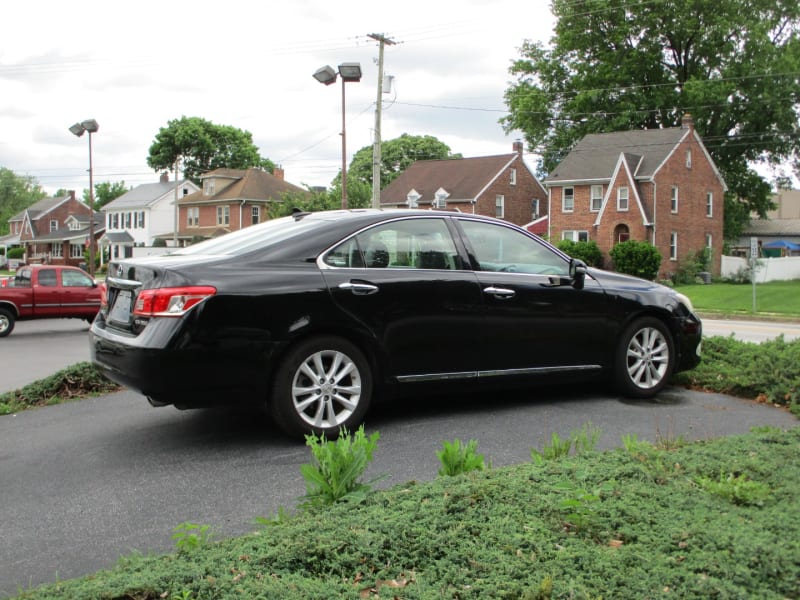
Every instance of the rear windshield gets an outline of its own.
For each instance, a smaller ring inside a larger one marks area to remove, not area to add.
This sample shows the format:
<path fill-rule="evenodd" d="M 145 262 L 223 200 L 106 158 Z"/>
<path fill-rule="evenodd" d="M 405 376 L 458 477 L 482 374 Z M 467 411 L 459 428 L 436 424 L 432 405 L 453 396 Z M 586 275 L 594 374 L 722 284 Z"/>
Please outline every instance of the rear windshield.
<path fill-rule="evenodd" d="M 234 256 L 280 244 L 286 240 L 298 236 L 313 236 L 315 230 L 324 225 L 325 221 L 305 218 L 297 220 L 293 217 L 283 217 L 255 225 L 186 247 L 170 253 L 170 255 L 223 255 Z"/>

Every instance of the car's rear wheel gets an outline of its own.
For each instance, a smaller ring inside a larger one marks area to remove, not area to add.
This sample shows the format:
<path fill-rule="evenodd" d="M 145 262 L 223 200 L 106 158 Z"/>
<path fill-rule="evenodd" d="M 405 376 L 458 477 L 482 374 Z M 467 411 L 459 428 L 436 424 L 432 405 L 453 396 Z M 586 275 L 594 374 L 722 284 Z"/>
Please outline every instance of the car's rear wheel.
<path fill-rule="evenodd" d="M 0 337 L 4 337 L 9 335 L 13 331 L 15 323 L 15 319 L 13 313 L 9 310 L 4 308 L 0 308 Z"/>
<path fill-rule="evenodd" d="M 615 378 L 620 391 L 627 396 L 641 398 L 651 397 L 665 387 L 673 370 L 675 358 L 674 344 L 670 333 L 663 322 L 653 317 L 643 317 L 632 322 L 620 338 L 615 363 Z"/>
<path fill-rule="evenodd" d="M 369 364 L 363 354 L 356 346 L 344 339 L 330 336 L 306 340 L 290 350 L 278 369 L 275 376 L 272 395 L 269 403 L 271 416 L 280 427 L 291 435 L 312 433 L 323 434 L 329 439 L 336 438 L 342 428 L 351 430 L 361 423 L 371 401 L 372 389 L 372 377 Z"/>

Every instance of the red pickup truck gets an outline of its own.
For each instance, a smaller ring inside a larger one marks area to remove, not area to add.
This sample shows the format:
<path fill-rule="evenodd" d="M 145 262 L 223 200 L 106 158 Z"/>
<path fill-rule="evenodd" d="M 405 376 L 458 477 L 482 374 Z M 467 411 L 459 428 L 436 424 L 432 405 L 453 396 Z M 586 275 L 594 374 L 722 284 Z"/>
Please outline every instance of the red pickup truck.
<path fill-rule="evenodd" d="M 104 285 L 98 283 L 84 271 L 75 267 L 59 265 L 29 265 L 18 268 L 15 277 L 4 280 L 0 286 L 0 338 L 7 336 L 12 332 L 16 321 L 49 318 L 79 318 L 91 323 L 100 308 Z"/>

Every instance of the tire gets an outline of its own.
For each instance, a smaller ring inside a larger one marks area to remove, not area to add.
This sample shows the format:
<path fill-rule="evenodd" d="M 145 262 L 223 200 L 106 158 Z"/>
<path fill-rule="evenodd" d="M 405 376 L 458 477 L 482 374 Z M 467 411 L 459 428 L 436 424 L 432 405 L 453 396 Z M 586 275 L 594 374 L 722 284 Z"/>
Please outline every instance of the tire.
<path fill-rule="evenodd" d="M 343 428 L 351 431 L 361 423 L 370 403 L 372 394 L 372 376 L 369 364 L 361 351 L 347 340 L 337 337 L 327 336 L 312 339 L 302 342 L 289 351 L 276 372 L 269 407 L 271 416 L 277 425 L 290 435 L 324 434 L 327 439 L 335 439 Z"/>
<path fill-rule="evenodd" d="M 620 339 L 615 359 L 615 379 L 620 392 L 627 396 L 635 398 L 646 398 L 654 396 L 665 387 L 673 371 L 675 360 L 674 342 L 669 331 L 663 322 L 653 317 L 643 317 L 632 322 L 626 329 Z"/>
<path fill-rule="evenodd" d="M 8 336 L 13 330 L 15 325 L 15 317 L 13 313 L 9 310 L 4 308 L 0 308 L 0 338 Z"/>

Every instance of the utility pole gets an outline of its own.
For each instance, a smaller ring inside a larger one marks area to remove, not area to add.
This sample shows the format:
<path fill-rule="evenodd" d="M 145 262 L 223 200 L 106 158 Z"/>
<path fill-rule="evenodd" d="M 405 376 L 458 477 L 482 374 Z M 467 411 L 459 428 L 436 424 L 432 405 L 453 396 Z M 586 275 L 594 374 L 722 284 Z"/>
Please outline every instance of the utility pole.
<path fill-rule="evenodd" d="M 396 43 L 391 39 L 386 37 L 382 34 L 368 34 L 369 37 L 379 42 L 379 55 L 378 64 L 379 68 L 378 77 L 377 96 L 375 116 L 375 128 L 373 148 L 372 193 L 372 208 L 380 208 L 381 168 L 381 116 L 384 72 L 383 66 L 384 62 L 384 48 L 385 44 L 392 45 Z"/>

